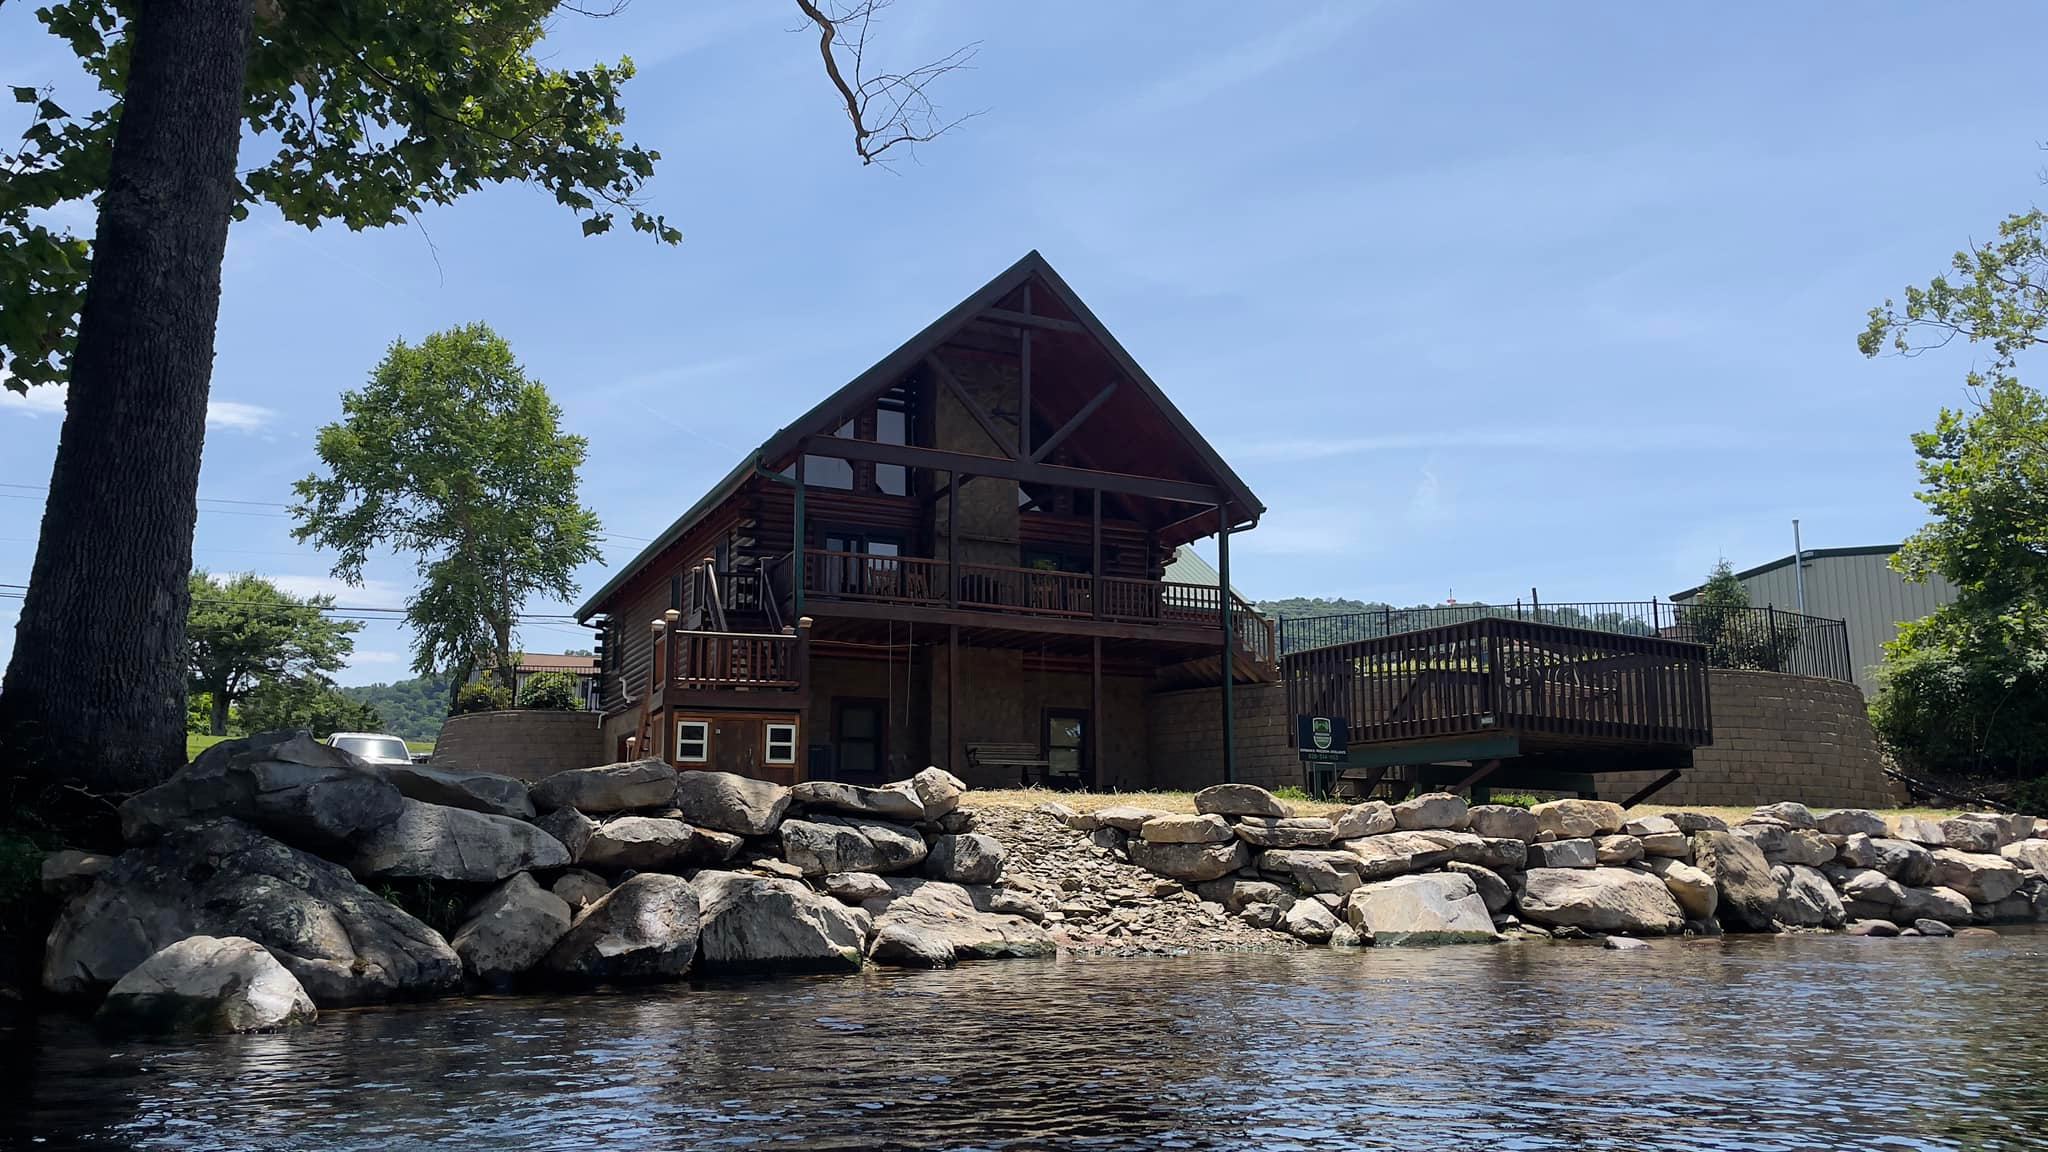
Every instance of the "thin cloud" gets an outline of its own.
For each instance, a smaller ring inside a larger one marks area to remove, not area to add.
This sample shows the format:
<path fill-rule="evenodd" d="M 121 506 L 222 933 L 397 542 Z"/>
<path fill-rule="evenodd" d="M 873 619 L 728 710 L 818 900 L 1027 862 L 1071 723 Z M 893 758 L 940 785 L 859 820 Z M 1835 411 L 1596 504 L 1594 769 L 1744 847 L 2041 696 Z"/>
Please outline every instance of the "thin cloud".
<path fill-rule="evenodd" d="M 360 586 L 351 586 L 337 577 L 288 574 L 265 574 L 264 578 L 285 592 L 301 597 L 320 595 L 332 596 L 340 605 L 368 608 L 401 608 L 405 602 L 405 589 L 392 581 L 367 580 Z"/>
<path fill-rule="evenodd" d="M 1139 113 L 1157 113 L 1183 108 L 1254 81 L 1297 60 L 1333 47 L 1367 11 L 1370 5 L 1349 2 L 1324 4 L 1305 16 L 1231 50 L 1206 57 L 1193 66 L 1163 79 L 1133 104 Z"/>
<path fill-rule="evenodd" d="M 1583 453 L 1627 453 L 1726 445 L 1737 435 L 1733 430 L 1706 426 L 1680 426 L 1653 428 L 1540 427 L 1514 428 L 1447 428 L 1437 431 L 1371 436 L 1285 439 L 1237 445 L 1227 454 L 1237 459 L 1311 460 L 1378 452 L 1406 452 L 1494 448 Z"/>
<path fill-rule="evenodd" d="M 32 419 L 47 417 L 63 418 L 69 389 L 66 385 L 35 386 L 22 393 L 4 387 L 6 377 L 0 374 L 0 410 L 18 413 Z M 206 423 L 208 427 L 251 433 L 262 430 L 275 420 L 278 414 L 274 409 L 236 401 L 211 400 L 208 405 Z"/>

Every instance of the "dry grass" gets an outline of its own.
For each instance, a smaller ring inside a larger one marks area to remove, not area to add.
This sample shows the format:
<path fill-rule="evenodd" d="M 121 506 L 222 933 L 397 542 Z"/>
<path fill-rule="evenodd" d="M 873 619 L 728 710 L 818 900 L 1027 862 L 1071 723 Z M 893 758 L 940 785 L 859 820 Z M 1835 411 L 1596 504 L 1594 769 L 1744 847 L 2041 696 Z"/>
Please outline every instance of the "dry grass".
<path fill-rule="evenodd" d="M 1194 814 L 1193 793 L 1184 791 L 1082 792 L 1030 788 L 975 790 L 969 802 L 976 806 L 1030 809 L 1049 800 L 1084 813 L 1118 805 L 1132 805 L 1164 812 Z M 1654 797 L 1631 811 L 1636 814 L 1654 814 L 1681 809 L 1713 814 L 1734 825 L 1751 814 L 1752 808 L 1740 807 L 1665 804 Z M 1305 800 L 1297 794 L 1281 793 L 1301 816 L 1324 816 L 1342 810 L 1346 804 Z M 1939 819 L 1957 814 L 1960 809 L 1904 808 L 1876 810 L 1882 815 L 1913 815 Z"/>

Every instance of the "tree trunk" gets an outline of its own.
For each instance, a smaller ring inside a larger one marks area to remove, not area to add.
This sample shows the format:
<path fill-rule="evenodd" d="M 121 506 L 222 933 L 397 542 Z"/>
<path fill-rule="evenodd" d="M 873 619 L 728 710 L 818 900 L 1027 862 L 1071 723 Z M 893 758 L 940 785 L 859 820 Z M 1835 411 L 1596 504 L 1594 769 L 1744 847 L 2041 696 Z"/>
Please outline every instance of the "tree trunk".
<path fill-rule="evenodd" d="M 228 723 L 230 702 L 224 692 L 216 691 L 211 698 L 211 711 L 210 734 L 216 736 L 224 736 L 228 734 Z"/>
<path fill-rule="evenodd" d="M 186 624 L 196 500 L 226 236 L 233 204 L 251 0 L 147 0 L 129 27 L 132 59 L 98 223 L 63 425 L 38 547 L 0 700 L 0 761 L 16 765 L 44 796 L 65 782 L 103 793 L 128 791 L 156 783 L 184 760 Z"/>

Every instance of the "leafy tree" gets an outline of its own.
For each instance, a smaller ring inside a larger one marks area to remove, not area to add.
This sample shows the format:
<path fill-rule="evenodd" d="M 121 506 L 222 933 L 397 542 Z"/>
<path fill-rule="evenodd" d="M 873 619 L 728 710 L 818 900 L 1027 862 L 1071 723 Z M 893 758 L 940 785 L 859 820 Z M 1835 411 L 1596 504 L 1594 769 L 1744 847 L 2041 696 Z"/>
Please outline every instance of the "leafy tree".
<path fill-rule="evenodd" d="M 1858 345 L 1867 356 L 1889 351 L 1910 357 L 1959 339 L 1988 350 L 1991 357 L 1964 375 L 1975 401 L 1969 410 L 1942 409 L 1933 430 L 1913 437 L 1929 523 L 1910 537 L 1891 563 L 1911 580 L 1939 574 L 1956 586 L 1956 599 L 1922 620 L 1905 625 L 1887 648 L 1872 720 L 1905 762 L 1923 771 L 2033 778 L 2048 765 L 2048 399 L 2017 377 L 2021 353 L 2048 343 L 2048 216 L 2037 209 L 2002 221 L 1996 238 L 1954 255 L 1953 274 L 1905 290 L 1905 303 L 1874 308 Z"/>
<path fill-rule="evenodd" d="M 420 677 L 390 683 L 343 687 L 339 689 L 344 695 L 376 709 L 383 720 L 382 730 L 411 741 L 432 741 L 437 738 L 441 725 L 449 710 L 450 687 L 446 680 L 438 677 Z"/>
<path fill-rule="evenodd" d="M 517 703 L 520 708 L 545 710 L 574 711 L 583 709 L 583 700 L 575 677 L 562 672 L 546 672 L 532 675 L 520 690 Z"/>
<path fill-rule="evenodd" d="M 407 604 L 407 619 L 415 634 L 414 671 L 454 670 L 461 678 L 482 658 L 506 685 L 514 681 L 517 617 L 527 598 L 543 592 L 566 600 L 575 592 L 574 568 L 597 557 L 598 519 L 577 500 L 577 471 L 585 456 L 586 440 L 559 431 L 560 410 L 515 361 L 509 345 L 482 323 L 431 335 L 417 345 L 395 341 L 363 389 L 343 395 L 343 421 L 321 428 L 315 445 L 326 470 L 296 484 L 295 537 L 339 552 L 334 574 L 356 584 L 371 550 L 383 545 L 414 554 L 422 584 Z"/>
<path fill-rule="evenodd" d="M 257 732 L 285 729 L 309 729 L 315 737 L 323 738 L 337 731 L 382 732 L 384 728 L 382 718 L 374 707 L 349 697 L 330 683 L 320 678 L 292 681 L 270 681 L 251 693 L 238 710 L 238 718 L 244 731 Z"/>
<path fill-rule="evenodd" d="M 261 684 L 308 679 L 339 670 L 353 649 L 352 635 L 361 630 L 361 622 L 328 618 L 322 610 L 333 607 L 332 596 L 296 597 L 251 573 L 220 580 L 201 570 L 191 574 L 187 631 L 189 692 L 210 697 L 210 735 L 228 735 L 229 709 Z"/>
<path fill-rule="evenodd" d="M 479 681 L 464 684 L 456 693 L 453 713 L 458 715 L 478 712 L 510 709 L 514 702 L 510 689 L 496 684 L 487 671 Z"/>

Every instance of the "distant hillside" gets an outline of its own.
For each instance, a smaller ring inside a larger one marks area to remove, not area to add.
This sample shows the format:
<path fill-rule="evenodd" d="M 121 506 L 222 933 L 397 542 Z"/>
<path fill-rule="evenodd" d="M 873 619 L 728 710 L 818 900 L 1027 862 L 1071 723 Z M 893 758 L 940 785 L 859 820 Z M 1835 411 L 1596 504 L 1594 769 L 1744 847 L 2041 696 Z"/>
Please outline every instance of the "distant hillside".
<path fill-rule="evenodd" d="M 448 712 L 450 688 L 447 679 L 436 677 L 421 677 L 392 683 L 340 688 L 340 692 L 354 700 L 373 705 L 383 719 L 386 732 L 413 741 L 434 741 Z"/>
<path fill-rule="evenodd" d="M 1282 618 L 1310 617 L 1379 610 L 1387 605 L 1346 599 L 1329 599 L 1317 597 L 1296 597 L 1288 599 L 1256 602 L 1255 607 L 1264 615 Z"/>

